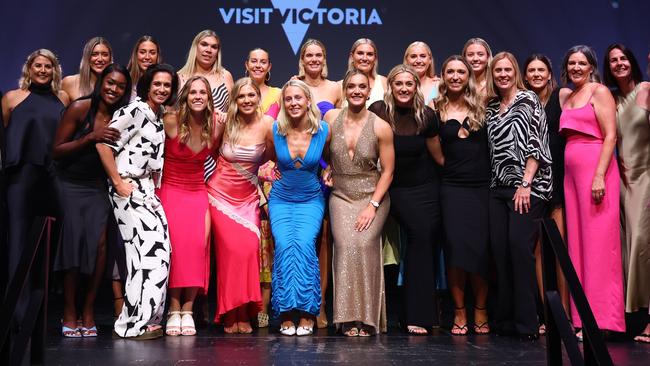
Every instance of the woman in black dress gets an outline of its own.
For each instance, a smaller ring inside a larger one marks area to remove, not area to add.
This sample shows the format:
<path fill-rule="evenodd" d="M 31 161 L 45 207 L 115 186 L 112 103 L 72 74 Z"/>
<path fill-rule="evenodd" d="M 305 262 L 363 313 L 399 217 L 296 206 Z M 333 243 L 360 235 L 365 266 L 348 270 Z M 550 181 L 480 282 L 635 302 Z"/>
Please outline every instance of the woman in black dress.
<path fill-rule="evenodd" d="M 12 279 L 26 243 L 29 228 L 37 216 L 56 216 L 57 210 L 55 180 L 51 155 L 52 144 L 61 113 L 68 101 L 68 95 L 61 90 L 61 68 L 55 55 L 47 49 L 39 49 L 29 55 L 23 67 L 18 89 L 10 91 L 2 98 L 2 113 L 6 131 L 6 154 L 3 158 L 3 166 L 7 181 L 8 239 L 7 268 L 8 280 Z M 19 313 L 17 319 L 23 316 Z"/>
<path fill-rule="evenodd" d="M 56 259 L 55 270 L 66 271 L 64 278 L 64 310 L 62 326 L 62 335 L 66 337 L 93 337 L 98 334 L 94 319 L 94 302 L 106 263 L 106 226 L 111 208 L 108 200 L 106 176 L 95 147 L 95 143 L 116 141 L 120 135 L 117 130 L 107 127 L 114 111 L 128 103 L 131 86 L 131 81 L 127 70 L 122 65 L 110 64 L 100 75 L 92 93 L 73 102 L 66 110 L 58 127 L 53 148 L 53 157 L 57 162 L 57 173 L 59 184 L 59 195 L 63 216 L 63 229 L 59 251 Z M 82 328 L 77 330 L 76 292 L 80 273 L 89 276 L 85 289 L 85 297 L 82 310 Z"/>
<path fill-rule="evenodd" d="M 439 190 L 439 179 L 433 159 L 433 152 L 440 149 L 438 137 L 438 120 L 434 111 L 425 105 L 417 74 L 409 66 L 399 65 L 391 70 L 388 76 L 388 89 L 383 101 L 377 101 L 368 108 L 382 119 L 389 122 L 394 132 L 395 162 L 394 176 L 389 192 L 392 202 L 391 213 L 407 233 L 407 245 L 405 257 L 405 293 L 403 323 L 410 334 L 428 335 L 428 328 L 434 325 L 438 313 L 437 309 L 434 253 L 436 248 L 440 225 Z"/>
<path fill-rule="evenodd" d="M 455 306 L 454 322 L 450 332 L 454 335 L 466 335 L 468 332 L 464 293 L 466 281 L 469 277 L 475 300 L 473 331 L 478 334 L 489 334 L 488 318 L 486 309 L 487 293 L 489 231 L 488 230 L 488 209 L 490 166 L 487 134 L 484 122 L 485 108 L 476 89 L 472 68 L 462 55 L 455 55 L 450 57 L 443 63 L 439 97 L 434 102 L 441 121 L 440 138 L 444 161 L 443 176 L 441 188 L 441 203 L 443 222 L 445 233 L 445 250 L 449 285 Z"/>
<path fill-rule="evenodd" d="M 526 61 L 523 68 L 524 78 L 524 83 L 528 89 L 535 92 L 544 107 L 548 128 L 549 144 L 552 160 L 553 184 L 553 193 L 548 205 L 548 214 L 555 222 L 563 239 L 565 238 L 564 198 L 564 157 L 565 139 L 559 132 L 559 119 L 562 111 L 559 100 L 559 89 L 554 78 L 550 59 L 542 54 L 532 54 Z M 562 272 L 558 268 L 558 288 L 565 311 L 569 314 L 569 297 L 568 288 Z M 544 300 L 542 289 L 542 265 L 540 240 L 538 240 L 535 250 L 537 281 L 541 299 Z M 545 325 L 541 324 L 539 328 L 539 334 L 545 334 Z"/>

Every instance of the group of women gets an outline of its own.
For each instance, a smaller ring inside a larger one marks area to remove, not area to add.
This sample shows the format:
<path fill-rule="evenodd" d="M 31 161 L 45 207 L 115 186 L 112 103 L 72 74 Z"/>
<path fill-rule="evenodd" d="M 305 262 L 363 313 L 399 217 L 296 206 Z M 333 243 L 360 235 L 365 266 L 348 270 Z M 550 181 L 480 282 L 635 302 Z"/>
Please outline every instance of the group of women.
<path fill-rule="evenodd" d="M 205 29 L 194 38 L 185 65 L 178 71 L 163 62 L 159 43 L 149 35 L 138 39 L 127 67 L 114 63 L 110 43 L 98 36 L 84 46 L 79 74 L 62 78 L 55 54 L 41 48 L 28 56 L 18 90 L 8 92 L 1 101 L 7 136 L 7 154 L 2 157 L 8 180 L 10 274 L 14 272 L 30 222 L 43 208 L 43 201 L 60 208 L 64 224 L 55 268 L 64 271 L 63 337 L 95 337 L 94 298 L 106 271 L 115 280 L 116 317 L 114 332 L 119 337 L 142 339 L 195 334 L 194 301 L 207 293 L 211 272 L 211 247 L 216 261 L 216 321 L 228 333 L 252 333 L 252 322 L 268 327 L 270 303 L 284 336 L 312 334 L 315 326 L 327 326 L 324 302 L 331 261 L 333 284 L 333 321 L 344 336 L 371 336 L 387 330 L 383 249 L 397 245 L 404 287 L 399 323 L 409 334 L 424 335 L 439 324 L 435 282 L 442 269 L 437 257 L 442 247 L 447 279 L 454 304 L 453 335 L 500 333 L 534 339 L 545 330 L 536 305 L 541 289 L 537 218 L 551 216 L 567 240 L 569 252 L 600 329 L 625 332 L 624 313 L 648 307 L 650 299 L 648 244 L 650 191 L 650 90 L 631 51 L 619 43 L 610 46 L 605 56 L 604 81 L 613 91 L 600 83 L 595 53 L 587 45 L 570 48 L 561 65 L 564 88 L 557 88 L 549 58 L 533 54 L 521 68 L 509 51 L 493 55 L 488 43 L 479 37 L 468 40 L 460 54 L 447 57 L 437 77 L 431 50 L 425 42 L 414 42 L 407 47 L 402 64 L 393 67 L 385 78 L 378 73 L 378 50 L 373 41 L 362 37 L 351 46 L 346 74 L 340 82 L 329 80 L 325 47 L 319 40 L 306 40 L 300 51 L 297 74 L 280 89 L 270 85 L 271 58 L 263 48 L 252 49 L 244 63 L 246 76 L 236 81 L 222 65 L 221 41 L 215 32 Z M 580 336 L 581 323 L 560 278 L 562 300 Z M 495 307 L 488 318 L 488 290 L 492 257 Z M 85 275 L 83 307 L 76 309 L 80 274 Z M 465 289 L 469 281 L 473 296 L 473 312 L 467 313 Z M 637 340 L 650 343 L 650 325 Z M 107 239 L 118 229 L 121 241 Z M 161 324 L 169 297 L 164 333 Z M 38 201 L 38 194 L 55 192 Z"/>

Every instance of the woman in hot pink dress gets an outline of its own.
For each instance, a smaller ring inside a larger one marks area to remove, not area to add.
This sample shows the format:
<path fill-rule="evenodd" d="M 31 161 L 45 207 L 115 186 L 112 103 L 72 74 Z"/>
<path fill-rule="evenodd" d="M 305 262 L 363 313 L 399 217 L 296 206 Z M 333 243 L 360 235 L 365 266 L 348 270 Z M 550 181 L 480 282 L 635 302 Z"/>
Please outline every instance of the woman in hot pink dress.
<path fill-rule="evenodd" d="M 620 190 L 619 171 L 613 155 L 616 142 L 616 106 L 610 91 L 598 82 L 597 63 L 593 50 L 586 46 L 575 46 L 567 52 L 562 65 L 562 78 L 564 83 L 572 82 L 574 89 L 563 88 L 560 93 L 560 101 L 563 110 L 560 119 L 560 130 L 567 138 L 565 153 L 565 174 L 564 183 L 567 232 L 569 253 L 599 328 L 621 332 L 625 331 L 623 284 L 619 227 L 619 198 Z M 580 329 L 582 324 L 573 302 L 571 308 L 574 326 Z M 581 339 L 582 331 L 576 335 Z"/>
<path fill-rule="evenodd" d="M 204 169 L 203 164 L 212 149 L 213 123 L 213 104 L 209 83 L 204 77 L 194 76 L 187 81 L 180 94 L 176 104 L 177 112 L 165 116 L 164 125 L 166 135 L 164 171 L 160 188 L 157 192 L 167 216 L 172 250 L 168 290 L 170 297 L 166 334 L 172 336 L 196 334 L 192 311 L 193 303 L 198 292 L 207 293 L 209 278 L 209 219 L 207 190 L 203 179 Z"/>
<path fill-rule="evenodd" d="M 259 274 L 260 268 L 259 250 L 260 240 L 260 216 L 257 173 L 260 165 L 267 161 L 265 152 L 273 152 L 271 129 L 273 118 L 261 113 L 260 104 L 261 94 L 259 89 L 250 78 L 242 78 L 235 83 L 232 90 L 222 143 L 218 153 L 216 171 L 208 182 L 209 205 L 216 249 L 217 287 L 217 310 L 215 322 L 224 324 L 224 332 L 229 333 L 252 333 L 250 319 L 256 317 L 262 308 L 262 299 Z"/>

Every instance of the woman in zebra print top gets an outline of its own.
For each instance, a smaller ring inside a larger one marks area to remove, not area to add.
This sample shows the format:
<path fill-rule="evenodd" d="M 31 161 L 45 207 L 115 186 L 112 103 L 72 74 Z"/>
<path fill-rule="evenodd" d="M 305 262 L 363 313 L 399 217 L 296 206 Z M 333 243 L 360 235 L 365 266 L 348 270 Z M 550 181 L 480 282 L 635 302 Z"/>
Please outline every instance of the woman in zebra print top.
<path fill-rule="evenodd" d="M 516 59 L 511 53 L 501 52 L 495 56 L 490 65 L 487 89 L 489 101 L 486 112 L 486 117 L 492 172 L 491 176 L 489 209 L 490 219 L 490 239 L 498 274 L 498 303 L 495 318 L 497 333 L 516 333 L 524 339 L 537 339 L 535 262 L 533 253 L 538 225 L 533 221 L 542 217 L 552 193 L 551 161 L 545 112 L 538 98 L 534 93 L 525 89 Z"/>

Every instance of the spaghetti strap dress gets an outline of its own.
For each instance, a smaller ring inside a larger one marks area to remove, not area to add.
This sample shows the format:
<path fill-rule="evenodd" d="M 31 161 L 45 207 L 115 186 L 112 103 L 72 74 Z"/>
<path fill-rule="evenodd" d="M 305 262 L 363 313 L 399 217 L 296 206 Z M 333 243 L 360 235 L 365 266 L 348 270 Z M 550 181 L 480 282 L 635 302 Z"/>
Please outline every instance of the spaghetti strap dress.
<path fill-rule="evenodd" d="M 225 313 L 245 305 L 248 317 L 254 317 L 262 308 L 262 301 L 259 276 L 260 266 L 259 248 L 260 242 L 260 217 L 257 173 L 265 152 L 265 143 L 245 146 L 224 142 L 219 152 L 216 171 L 208 183 L 211 219 L 215 246 L 217 278 L 217 310 L 214 321 L 220 323 Z"/>
<path fill-rule="evenodd" d="M 636 88 L 626 96 L 617 96 L 617 150 L 623 171 L 621 173 L 626 178 L 627 184 L 621 184 L 621 214 L 624 233 L 623 238 L 623 260 L 626 277 L 626 312 L 634 312 L 649 306 L 650 296 L 650 123 L 650 111 L 639 106 L 636 101 L 639 90 L 643 87 L 639 83 Z"/>
<path fill-rule="evenodd" d="M 193 151 L 177 137 L 167 138 L 165 144 L 165 162 L 161 185 L 157 191 L 168 220 L 170 240 L 172 248 L 168 288 L 198 287 L 203 293 L 207 292 L 209 280 L 210 259 L 209 254 L 209 245 L 206 234 L 205 218 L 208 210 L 208 201 L 206 185 L 203 180 L 203 163 L 211 150 L 205 146 L 198 152 Z"/>
<path fill-rule="evenodd" d="M 566 136 L 564 185 L 567 233 L 569 254 L 596 320 L 599 328 L 621 332 L 625 331 L 624 301 L 619 218 L 619 205 L 620 189 L 619 170 L 614 156 L 612 156 L 604 178 L 605 182 L 605 194 L 601 203 L 597 205 L 592 197 L 591 190 L 593 176 L 597 166 L 603 145 L 603 136 L 590 98 L 586 105 L 580 108 L 564 108 L 560 120 L 560 131 Z M 571 310 L 574 327 L 580 328 L 582 322 L 572 301 Z"/>

